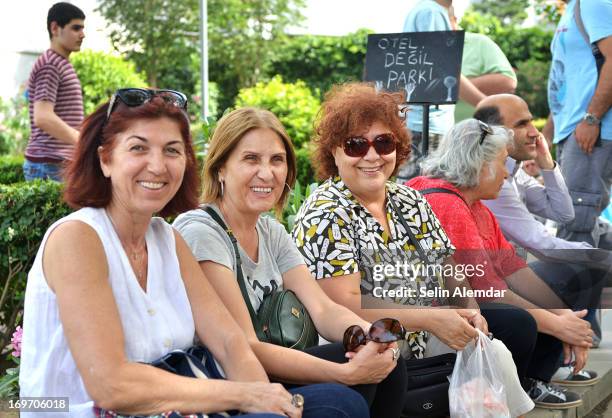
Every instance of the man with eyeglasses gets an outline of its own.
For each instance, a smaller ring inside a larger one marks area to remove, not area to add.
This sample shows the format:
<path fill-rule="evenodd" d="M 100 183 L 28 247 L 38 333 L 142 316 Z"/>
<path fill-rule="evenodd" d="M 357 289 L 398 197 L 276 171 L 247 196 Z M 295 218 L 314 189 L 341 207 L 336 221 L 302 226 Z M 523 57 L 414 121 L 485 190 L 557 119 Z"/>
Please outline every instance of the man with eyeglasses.
<path fill-rule="evenodd" d="M 595 249 L 586 242 L 574 242 L 555 237 L 533 216 L 539 216 L 559 222 L 572 221 L 574 214 L 571 198 L 560 170 L 552 157 L 545 139 L 533 124 L 533 118 L 525 101 L 516 95 L 502 94 L 487 97 L 477 107 L 474 117 L 489 124 L 502 125 L 514 132 L 513 140 L 508 146 L 508 157 L 506 167 L 510 175 L 506 180 L 498 197 L 484 202 L 494 214 L 505 236 L 514 243 L 537 257 L 537 261 L 530 263 L 530 267 L 570 306 L 576 309 L 590 308 L 588 318 L 593 326 L 595 334 L 593 338 L 596 346 L 601 336 L 601 331 L 594 317 L 594 308 L 598 305 L 605 280 L 606 268 L 610 266 L 612 258 L 607 252 Z M 576 374 L 572 373 L 571 366 L 567 364 L 561 367 L 552 379 L 558 382 L 576 385 L 594 383 L 597 379 L 596 373 L 584 370 Z M 534 160 L 540 170 L 544 185 L 520 169 L 522 161 Z"/>
<path fill-rule="evenodd" d="M 30 75 L 27 85 L 31 131 L 29 142 L 25 151 L 24 174 L 27 181 L 39 178 L 61 181 L 61 170 L 65 161 L 71 159 L 79 134 L 78 130 L 84 118 L 82 91 L 79 79 L 69 59 L 70 54 L 80 50 L 84 37 L 84 23 L 85 15 L 82 10 L 72 4 L 60 2 L 55 4 L 48 10 L 47 27 L 50 39 L 50 48 L 37 58 Z"/>

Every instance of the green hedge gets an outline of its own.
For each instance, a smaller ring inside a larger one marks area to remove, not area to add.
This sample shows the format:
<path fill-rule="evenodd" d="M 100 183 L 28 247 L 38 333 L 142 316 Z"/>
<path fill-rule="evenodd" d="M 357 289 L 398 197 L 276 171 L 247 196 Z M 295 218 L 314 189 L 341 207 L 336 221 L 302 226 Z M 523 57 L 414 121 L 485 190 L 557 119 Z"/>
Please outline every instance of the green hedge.
<path fill-rule="evenodd" d="M 268 76 L 280 75 L 288 82 L 304 81 L 313 91 L 318 90 L 322 96 L 334 84 L 350 81 L 358 81 L 362 79 L 366 52 L 368 30 L 360 29 L 359 31 L 343 36 L 330 36 L 298 35 L 289 37 L 278 49 L 268 68 Z"/>
<path fill-rule="evenodd" d="M 28 104 L 23 94 L 21 94 L 10 100 L 4 100 L 0 97 L 0 154 L 21 155 L 25 149 L 30 135 L 30 126 Z"/>
<path fill-rule="evenodd" d="M 293 83 L 284 83 L 282 77 L 276 76 L 267 83 L 257 83 L 255 87 L 241 89 L 235 103 L 236 107 L 252 106 L 272 111 L 283 123 L 297 150 L 309 141 L 313 130 L 313 123 L 320 106 L 320 101 L 313 94 L 307 85 L 301 81 Z"/>
<path fill-rule="evenodd" d="M 0 156 L 0 184 L 9 184 L 16 183 L 24 181 L 23 166 L 24 160 L 23 156 L 13 156 L 8 155 L 4 156 Z"/>
<path fill-rule="evenodd" d="M 2 216 L 0 224 L 0 325 L 0 349 L 7 345 L 16 326 L 20 323 L 21 319 L 27 275 L 45 232 L 52 223 L 71 212 L 70 208 L 61 201 L 62 184 L 56 182 L 36 180 L 32 182 L 17 183 L 13 185 L 0 185 L 0 212 Z"/>
<path fill-rule="evenodd" d="M 102 52 L 87 50 L 75 54 L 71 57 L 71 61 L 82 85 L 83 93 L 85 116 L 94 111 L 101 104 L 110 99 L 111 95 L 119 88 L 130 87 L 146 87 L 145 76 L 137 72 L 135 65 L 131 62 L 117 56 Z"/>
<path fill-rule="evenodd" d="M 311 152 L 308 146 L 307 148 L 298 149 L 296 150 L 297 170 L 297 181 L 303 185 L 307 185 L 317 181 L 316 179 L 314 171 L 311 160 Z"/>
<path fill-rule="evenodd" d="M 485 34 L 498 44 L 512 65 L 515 67 L 521 62 L 529 60 L 535 60 L 543 62 L 550 62 L 552 57 L 550 50 L 550 46 L 554 32 L 551 30 L 545 30 L 539 27 L 522 28 L 510 25 L 503 25 L 498 18 L 490 15 L 482 15 L 479 13 L 467 11 L 464 15 L 459 25 L 466 31 Z"/>
<path fill-rule="evenodd" d="M 516 70 L 517 78 L 517 85 L 516 94 L 523 98 L 529 105 L 530 110 L 534 117 L 541 118 L 546 118 L 549 113 L 547 90 L 548 80 L 550 68 L 550 61 L 542 61 L 531 59 L 519 63 Z"/>

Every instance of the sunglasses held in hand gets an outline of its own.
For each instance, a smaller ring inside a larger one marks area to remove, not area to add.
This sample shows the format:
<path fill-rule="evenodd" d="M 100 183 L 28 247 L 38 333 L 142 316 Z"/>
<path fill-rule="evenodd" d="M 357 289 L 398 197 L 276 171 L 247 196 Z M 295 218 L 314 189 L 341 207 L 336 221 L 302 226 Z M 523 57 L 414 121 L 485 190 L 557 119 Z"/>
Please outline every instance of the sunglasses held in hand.
<path fill-rule="evenodd" d="M 161 97 L 163 100 L 184 110 L 187 110 L 187 98 L 185 94 L 181 92 L 173 90 L 159 89 L 126 88 L 117 90 L 111 99 L 108 107 L 106 119 L 108 121 L 117 101 L 120 100 L 129 107 L 138 107 L 150 101 L 155 97 Z"/>
<path fill-rule="evenodd" d="M 390 318 L 384 318 L 376 321 L 372 324 L 367 334 L 359 325 L 353 325 L 346 329 L 343 338 L 343 345 L 346 352 L 351 352 L 356 350 L 360 345 L 364 345 L 368 341 L 372 341 L 380 343 L 391 343 L 405 338 L 406 331 L 398 320 Z"/>
<path fill-rule="evenodd" d="M 398 143 L 392 133 L 379 134 L 371 141 L 364 137 L 359 136 L 346 139 L 343 143 L 343 149 L 346 155 L 350 157 L 362 157 L 366 156 L 371 146 L 374 147 L 375 151 L 380 155 L 388 155 L 395 151 Z"/>

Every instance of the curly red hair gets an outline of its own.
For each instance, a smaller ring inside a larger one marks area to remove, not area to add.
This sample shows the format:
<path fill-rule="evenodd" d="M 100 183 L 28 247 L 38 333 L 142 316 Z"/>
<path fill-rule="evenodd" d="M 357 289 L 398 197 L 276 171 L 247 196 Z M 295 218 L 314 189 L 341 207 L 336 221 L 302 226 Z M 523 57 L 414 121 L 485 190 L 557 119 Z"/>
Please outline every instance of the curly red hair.
<path fill-rule="evenodd" d="M 372 83 L 354 82 L 334 86 L 326 95 L 318 116 L 318 120 L 315 128 L 313 164 L 319 179 L 323 180 L 337 175 L 338 171 L 332 152 L 338 146 L 347 138 L 357 135 L 362 135 L 375 122 L 380 122 L 388 126 L 398 142 L 396 153 L 396 163 L 393 173 L 395 175 L 400 165 L 406 160 L 410 153 L 411 138 L 405 124 L 404 117 L 400 116 L 400 108 L 404 102 L 404 93 L 394 93 L 383 91 L 377 91 Z"/>

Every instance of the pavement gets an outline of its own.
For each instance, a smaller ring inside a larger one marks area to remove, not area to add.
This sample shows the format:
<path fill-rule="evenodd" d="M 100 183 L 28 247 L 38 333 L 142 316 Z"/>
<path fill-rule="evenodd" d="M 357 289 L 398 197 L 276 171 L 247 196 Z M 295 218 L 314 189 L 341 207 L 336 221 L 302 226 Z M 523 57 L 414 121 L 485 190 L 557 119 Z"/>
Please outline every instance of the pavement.
<path fill-rule="evenodd" d="M 598 383 L 592 386 L 579 388 L 575 387 L 571 389 L 581 394 L 584 403 L 579 407 L 566 410 L 554 410 L 542 408 L 536 408 L 525 416 L 528 418 L 612 418 L 612 310 L 602 310 L 602 319 L 601 323 L 603 336 L 601 346 L 597 349 L 591 350 L 586 369 L 596 371 L 602 378 Z"/>

